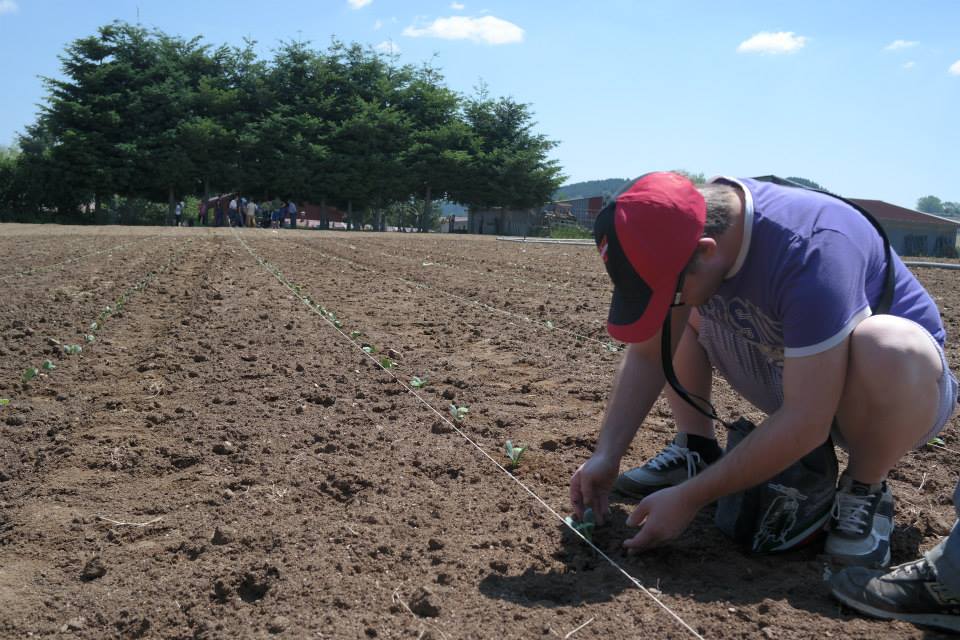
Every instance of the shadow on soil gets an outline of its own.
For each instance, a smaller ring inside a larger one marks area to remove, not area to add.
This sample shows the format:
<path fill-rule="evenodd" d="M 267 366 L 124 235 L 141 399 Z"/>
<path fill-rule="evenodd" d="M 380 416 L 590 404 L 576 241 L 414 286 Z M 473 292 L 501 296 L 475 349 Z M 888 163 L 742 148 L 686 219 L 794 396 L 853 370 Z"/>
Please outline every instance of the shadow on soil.
<path fill-rule="evenodd" d="M 822 540 L 803 549 L 780 555 L 751 555 L 739 549 L 714 526 L 714 508 L 705 509 L 679 539 L 659 549 L 637 556 L 628 556 L 620 546 L 622 541 L 636 533 L 624 523 L 632 504 L 612 506 L 609 523 L 594 532 L 594 544 L 646 587 L 658 591 L 668 599 L 673 595 L 726 608 L 757 606 L 757 612 L 764 614 L 787 602 L 791 607 L 838 619 L 848 618 L 831 598 L 825 581 L 827 564 L 822 557 Z M 629 580 L 565 528 L 559 527 L 562 531 L 562 545 L 552 556 L 565 567 L 541 571 L 532 566 L 519 575 L 490 574 L 480 583 L 480 591 L 488 597 L 530 607 L 559 607 L 605 602 L 634 587 Z M 921 535 L 911 527 L 898 527 L 894 535 L 894 563 L 915 558 Z"/>

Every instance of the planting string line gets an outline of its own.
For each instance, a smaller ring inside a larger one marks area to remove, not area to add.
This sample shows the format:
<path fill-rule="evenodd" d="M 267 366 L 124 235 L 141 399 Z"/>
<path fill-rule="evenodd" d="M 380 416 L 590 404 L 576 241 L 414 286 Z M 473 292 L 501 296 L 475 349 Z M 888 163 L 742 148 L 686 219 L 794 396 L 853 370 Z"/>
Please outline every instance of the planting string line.
<path fill-rule="evenodd" d="M 70 264 L 78 262 L 86 258 L 114 251 L 118 251 L 125 247 L 154 238 L 159 236 L 154 235 L 132 241 L 129 241 L 118 245 L 79 256 L 62 262 L 35 268 L 13 274 L 0 277 L 0 281 L 3 281 L 14 278 L 23 277 L 50 270 Z"/>
<path fill-rule="evenodd" d="M 396 280 L 417 288 L 434 291 L 464 303 L 478 306 L 488 311 L 503 314 L 520 320 L 527 324 L 550 331 L 554 331 L 570 335 L 579 340 L 584 340 L 596 343 L 604 347 L 608 351 L 615 352 L 620 351 L 621 347 L 612 342 L 585 335 L 569 329 L 554 324 L 552 328 L 544 322 L 536 321 L 527 316 L 496 307 L 480 301 L 455 294 L 435 287 L 426 283 L 393 275 L 339 256 L 326 253 L 319 249 L 298 243 L 297 244 L 332 260 L 343 262 L 384 277 Z"/>
<path fill-rule="evenodd" d="M 263 259 L 252 250 L 238 233 L 231 228 L 236 238 L 252 257 L 314 313 L 322 318 L 326 323 L 379 368 L 388 374 L 420 403 L 437 416 L 488 460 L 511 479 L 546 510 L 590 547 L 596 553 L 620 573 L 631 583 L 651 599 L 697 639 L 703 640 L 702 636 L 654 594 L 642 584 L 640 580 L 632 575 L 573 527 L 558 512 L 514 474 L 512 473 L 460 428 L 404 382 L 391 370 L 385 367 L 371 354 L 363 350 L 356 341 L 338 327 L 309 300 L 271 264 Z"/>

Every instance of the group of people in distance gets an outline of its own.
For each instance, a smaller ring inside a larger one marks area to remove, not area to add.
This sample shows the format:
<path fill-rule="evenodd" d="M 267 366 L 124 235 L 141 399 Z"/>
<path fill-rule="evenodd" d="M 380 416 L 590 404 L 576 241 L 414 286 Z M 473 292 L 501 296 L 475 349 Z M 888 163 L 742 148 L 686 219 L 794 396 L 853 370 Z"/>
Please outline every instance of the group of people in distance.
<path fill-rule="evenodd" d="M 199 221 L 202 226 L 261 227 L 275 229 L 280 229 L 287 220 L 289 228 L 296 228 L 298 217 L 303 217 L 303 212 L 298 211 L 297 205 L 291 198 L 268 201 L 259 204 L 238 194 L 231 197 L 226 206 L 223 205 L 224 198 L 217 198 L 207 201 L 201 200 L 198 207 Z M 183 207 L 182 202 L 177 205 L 176 225 L 181 227 L 181 215 Z"/>

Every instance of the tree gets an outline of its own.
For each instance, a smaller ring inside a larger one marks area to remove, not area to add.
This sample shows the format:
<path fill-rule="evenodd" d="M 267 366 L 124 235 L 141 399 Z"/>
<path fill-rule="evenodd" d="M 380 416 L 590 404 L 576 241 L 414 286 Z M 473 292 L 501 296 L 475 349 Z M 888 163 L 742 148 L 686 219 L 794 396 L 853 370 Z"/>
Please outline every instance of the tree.
<path fill-rule="evenodd" d="M 944 205 L 938 197 L 929 194 L 928 196 L 922 197 L 917 201 L 916 209 L 919 211 L 932 214 L 940 214 L 944 213 Z"/>
<path fill-rule="evenodd" d="M 557 161 L 548 159 L 547 155 L 557 144 L 543 135 L 534 133 L 532 115 L 529 105 L 519 103 L 510 98 L 490 99 L 485 88 L 481 87 L 473 98 L 467 100 L 464 107 L 464 118 L 472 133 L 467 165 L 463 178 L 449 199 L 474 207 L 499 207 L 526 208 L 539 206 L 547 201 L 564 179 Z"/>
<path fill-rule="evenodd" d="M 468 166 L 471 131 L 459 116 L 460 101 L 458 95 L 442 85 L 442 77 L 438 71 L 428 64 L 412 72 L 411 82 L 400 90 L 401 105 L 410 116 L 412 129 L 410 144 L 404 154 L 406 164 L 411 180 L 411 191 L 423 197 L 423 206 L 416 226 L 421 233 L 433 227 L 434 212 L 433 200 L 444 198 L 452 190 L 456 190 Z"/>

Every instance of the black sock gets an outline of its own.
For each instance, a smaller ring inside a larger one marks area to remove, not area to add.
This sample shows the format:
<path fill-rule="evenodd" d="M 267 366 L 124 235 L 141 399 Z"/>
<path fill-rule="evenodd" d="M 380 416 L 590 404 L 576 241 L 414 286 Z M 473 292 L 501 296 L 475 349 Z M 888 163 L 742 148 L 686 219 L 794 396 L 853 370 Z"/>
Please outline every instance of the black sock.
<path fill-rule="evenodd" d="M 712 464 L 721 457 L 723 452 L 715 438 L 708 438 L 692 434 L 687 434 L 687 447 L 691 450 L 699 453 L 707 464 Z"/>

